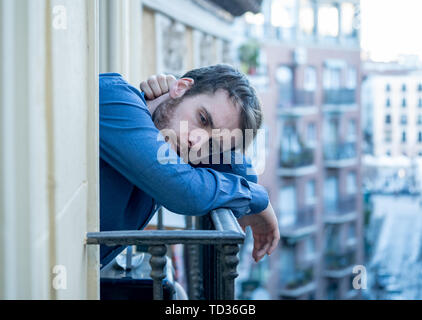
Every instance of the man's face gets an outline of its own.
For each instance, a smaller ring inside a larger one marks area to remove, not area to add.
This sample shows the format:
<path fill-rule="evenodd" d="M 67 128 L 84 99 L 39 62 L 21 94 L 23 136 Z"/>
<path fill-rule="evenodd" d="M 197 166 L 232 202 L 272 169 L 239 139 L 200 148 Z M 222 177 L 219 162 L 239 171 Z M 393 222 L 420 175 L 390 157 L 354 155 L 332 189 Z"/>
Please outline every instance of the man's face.
<path fill-rule="evenodd" d="M 233 137 L 227 137 L 228 132 L 229 134 L 239 136 L 240 120 L 240 110 L 238 106 L 234 104 L 225 90 L 219 90 L 212 94 L 199 94 L 194 96 L 182 97 L 176 100 L 169 99 L 163 102 L 158 106 L 153 115 L 153 119 L 155 124 L 159 130 L 170 130 L 175 133 L 174 141 L 170 141 L 177 152 L 180 155 L 187 151 L 191 154 L 196 153 L 199 159 L 205 157 L 214 150 L 209 150 L 209 143 L 211 138 L 215 143 L 217 139 L 222 142 L 221 135 L 229 142 L 224 149 L 218 151 L 223 151 L 233 147 Z M 220 135 L 215 134 L 220 131 Z"/>

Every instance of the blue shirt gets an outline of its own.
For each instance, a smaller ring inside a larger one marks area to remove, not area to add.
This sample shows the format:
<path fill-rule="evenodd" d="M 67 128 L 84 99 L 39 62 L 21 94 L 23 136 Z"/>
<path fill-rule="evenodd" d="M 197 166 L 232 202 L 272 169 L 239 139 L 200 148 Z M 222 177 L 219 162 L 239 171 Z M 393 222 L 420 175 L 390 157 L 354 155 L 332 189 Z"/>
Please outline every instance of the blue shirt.
<path fill-rule="evenodd" d="M 251 165 L 249 161 L 242 165 L 205 165 L 193 166 L 182 161 L 164 140 L 153 122 L 143 94 L 124 80 L 119 74 L 100 74 L 99 86 L 100 107 L 100 231 L 125 230 L 139 230 L 144 228 L 161 205 L 174 212 L 185 215 L 204 215 L 217 208 L 230 208 L 236 217 L 262 212 L 268 206 L 268 194 L 262 186 L 258 185 L 256 176 L 246 174 L 246 168 Z M 103 266 L 112 260 L 124 247 L 100 247 L 101 262 Z M 167 156 L 178 161 L 163 164 L 157 156 L 164 147 L 167 151 Z"/>

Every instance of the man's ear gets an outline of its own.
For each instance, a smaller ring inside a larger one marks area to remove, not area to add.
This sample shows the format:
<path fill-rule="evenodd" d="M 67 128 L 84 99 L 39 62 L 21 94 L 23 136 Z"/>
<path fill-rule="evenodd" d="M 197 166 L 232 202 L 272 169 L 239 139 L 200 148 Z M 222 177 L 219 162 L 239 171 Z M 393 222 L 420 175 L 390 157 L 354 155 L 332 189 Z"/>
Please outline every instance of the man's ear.
<path fill-rule="evenodd" d="M 190 78 L 181 78 L 174 83 L 170 89 L 170 97 L 173 99 L 181 98 L 193 85 L 194 84 L 194 80 Z"/>

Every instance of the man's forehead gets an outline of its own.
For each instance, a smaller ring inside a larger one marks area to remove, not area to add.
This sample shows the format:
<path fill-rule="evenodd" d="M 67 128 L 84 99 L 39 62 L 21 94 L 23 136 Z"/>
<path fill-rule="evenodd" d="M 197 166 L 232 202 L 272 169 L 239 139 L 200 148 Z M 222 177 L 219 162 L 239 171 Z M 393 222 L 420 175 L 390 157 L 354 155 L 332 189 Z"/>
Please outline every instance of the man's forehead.
<path fill-rule="evenodd" d="M 240 108 L 233 101 L 225 90 L 218 90 L 212 95 L 207 95 L 207 98 L 203 101 L 202 105 L 210 115 L 212 118 L 213 123 L 216 129 L 225 129 L 234 130 L 240 128 Z"/>

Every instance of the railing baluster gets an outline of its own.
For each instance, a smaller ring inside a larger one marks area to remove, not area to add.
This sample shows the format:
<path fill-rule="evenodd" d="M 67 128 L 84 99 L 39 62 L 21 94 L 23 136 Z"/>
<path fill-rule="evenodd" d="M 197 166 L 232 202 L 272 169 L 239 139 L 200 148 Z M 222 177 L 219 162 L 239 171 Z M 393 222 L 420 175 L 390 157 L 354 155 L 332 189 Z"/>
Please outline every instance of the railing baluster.
<path fill-rule="evenodd" d="M 237 255 L 239 251 L 239 245 L 222 245 L 223 263 L 223 268 L 224 290 L 224 300 L 235 300 L 235 293 L 234 280 L 238 275 L 237 270 L 237 266 L 239 262 Z"/>
<path fill-rule="evenodd" d="M 165 277 L 164 269 L 166 264 L 166 258 L 165 256 L 167 249 L 166 245 L 151 245 L 148 250 L 151 255 L 150 262 L 151 267 L 151 271 L 150 275 L 153 280 L 153 296 L 154 300 L 163 300 L 163 288 L 162 281 Z"/>

